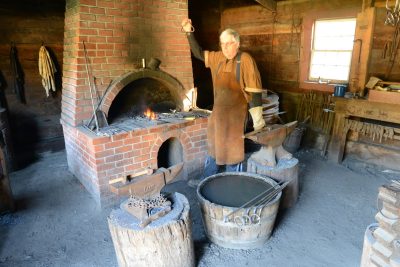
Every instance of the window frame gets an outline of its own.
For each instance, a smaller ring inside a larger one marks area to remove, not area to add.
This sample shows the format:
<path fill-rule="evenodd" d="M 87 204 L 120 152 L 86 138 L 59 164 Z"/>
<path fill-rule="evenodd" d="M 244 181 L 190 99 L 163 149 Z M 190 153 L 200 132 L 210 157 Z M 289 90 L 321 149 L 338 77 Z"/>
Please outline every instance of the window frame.
<path fill-rule="evenodd" d="M 353 18 L 357 19 L 357 14 L 361 11 L 360 8 L 349 8 L 345 9 L 339 9 L 328 11 L 313 11 L 307 12 L 303 18 L 301 41 L 300 61 L 299 76 L 299 87 L 302 89 L 315 90 L 329 92 L 333 92 L 334 84 L 319 83 L 308 79 L 310 70 L 311 60 L 311 56 L 313 32 L 313 26 L 316 20 L 321 20 L 344 19 Z M 357 20 L 356 22 L 356 32 L 357 30 Z M 353 52 L 354 50 L 354 44 L 353 46 Z M 349 78 L 351 75 L 349 72 Z"/>
<path fill-rule="evenodd" d="M 323 52 L 323 51 L 328 52 L 351 53 L 348 55 L 350 55 L 348 63 L 348 67 L 347 78 L 346 80 L 330 79 L 329 79 L 331 83 L 349 83 L 352 54 L 354 45 L 353 44 L 350 51 L 350 47 L 346 50 L 318 50 L 315 48 L 316 36 L 316 32 L 315 28 L 317 23 L 320 22 L 325 22 L 329 21 L 331 22 L 350 21 L 355 24 L 354 25 L 354 30 L 353 41 L 355 38 L 355 33 L 356 27 L 355 25 L 357 18 L 353 17 L 350 18 L 322 19 L 318 19 L 314 21 L 313 26 L 314 27 L 312 36 L 310 54 L 311 52 L 310 61 L 310 69 L 308 73 L 308 79 L 309 81 L 313 81 L 315 82 L 319 80 L 318 77 L 311 77 L 311 68 L 313 60 L 315 55 L 314 53 Z"/>

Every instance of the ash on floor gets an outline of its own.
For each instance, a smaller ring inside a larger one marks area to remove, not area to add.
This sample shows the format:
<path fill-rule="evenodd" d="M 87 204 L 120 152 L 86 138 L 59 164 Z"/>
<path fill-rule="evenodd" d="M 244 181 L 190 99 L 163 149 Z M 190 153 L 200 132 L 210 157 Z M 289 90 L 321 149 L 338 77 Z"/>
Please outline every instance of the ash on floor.
<path fill-rule="evenodd" d="M 235 250 L 222 248 L 209 242 L 204 233 L 199 207 L 194 189 L 189 187 L 184 180 L 165 186 L 164 191 L 183 193 L 190 201 L 197 265 L 210 267 L 227 266 L 231 267 L 238 266 L 359 266 L 362 250 L 365 228 L 375 221 L 374 217 L 377 212 L 376 201 L 379 186 L 387 182 L 393 172 L 386 170 L 366 169 L 359 165 L 346 161 L 341 165 L 326 161 L 311 151 L 301 151 L 294 155 L 300 160 L 300 192 L 297 204 L 291 209 L 279 212 L 274 231 L 268 242 L 261 249 L 247 250 Z M 106 219 L 112 208 L 99 210 L 87 191 L 69 171 L 65 152 L 47 153 L 37 162 L 24 169 L 10 175 L 11 185 L 18 209 L 15 213 L 0 216 L 0 266 L 69 266 L 81 267 L 98 266 L 118 266 Z"/>

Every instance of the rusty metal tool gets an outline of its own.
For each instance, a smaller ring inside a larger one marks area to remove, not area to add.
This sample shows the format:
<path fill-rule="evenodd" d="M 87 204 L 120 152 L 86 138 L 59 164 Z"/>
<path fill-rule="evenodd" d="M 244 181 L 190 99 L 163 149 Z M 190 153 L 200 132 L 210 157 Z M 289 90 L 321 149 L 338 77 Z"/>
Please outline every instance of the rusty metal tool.
<path fill-rule="evenodd" d="M 163 187 L 168 183 L 173 181 L 183 169 L 183 162 L 182 162 L 167 168 L 159 168 L 154 173 L 150 173 L 148 169 L 137 173 L 133 177 L 128 175 L 127 179 L 123 178 L 118 178 L 110 181 L 110 191 L 118 195 L 130 195 L 129 199 L 121 204 L 121 208 L 139 220 L 139 227 L 145 227 L 153 221 L 167 214 L 171 209 L 171 202 L 166 199 L 160 192 Z"/>
<path fill-rule="evenodd" d="M 170 182 L 180 173 L 183 168 L 183 162 L 182 162 L 166 169 L 167 168 L 160 168 L 156 170 L 153 174 L 146 174 L 144 173 L 126 182 L 120 181 L 110 184 L 110 191 L 118 195 L 133 195 L 137 197 L 144 198 L 149 198 L 158 195 L 163 187 Z"/>
<path fill-rule="evenodd" d="M 134 175 L 129 175 L 122 177 L 111 180 L 109 182 L 110 185 L 118 182 L 122 182 L 124 184 L 131 181 L 134 177 L 137 177 L 143 175 L 149 175 L 153 173 L 153 169 L 145 169 L 147 170 L 140 171 L 136 173 L 132 174 Z"/>

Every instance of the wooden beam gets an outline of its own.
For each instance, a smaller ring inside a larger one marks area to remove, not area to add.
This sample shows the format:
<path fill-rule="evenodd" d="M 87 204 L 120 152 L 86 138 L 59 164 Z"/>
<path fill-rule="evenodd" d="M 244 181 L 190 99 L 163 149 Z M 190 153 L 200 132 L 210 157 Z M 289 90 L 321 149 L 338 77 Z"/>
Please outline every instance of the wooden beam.
<path fill-rule="evenodd" d="M 375 0 L 363 0 L 362 7 L 362 11 L 364 11 L 370 7 L 373 7 L 375 3 Z"/>
<path fill-rule="evenodd" d="M 257 2 L 267 9 L 271 11 L 276 12 L 277 6 L 277 4 L 275 0 L 254 0 Z"/>
<path fill-rule="evenodd" d="M 353 50 L 351 63 L 349 83 L 351 92 L 359 92 L 362 96 L 364 93 L 364 88 L 368 78 L 368 71 L 370 56 L 373 40 L 373 34 L 375 23 L 375 16 L 376 12 L 374 7 L 370 7 L 365 10 L 357 15 L 357 19 Z"/>

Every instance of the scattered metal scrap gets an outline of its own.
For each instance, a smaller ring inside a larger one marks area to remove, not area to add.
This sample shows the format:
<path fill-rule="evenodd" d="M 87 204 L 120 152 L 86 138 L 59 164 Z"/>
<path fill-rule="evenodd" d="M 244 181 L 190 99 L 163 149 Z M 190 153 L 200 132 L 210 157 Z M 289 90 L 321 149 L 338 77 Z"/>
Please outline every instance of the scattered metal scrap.
<path fill-rule="evenodd" d="M 208 117 L 210 113 L 206 110 L 202 110 L 194 110 L 187 112 L 158 113 L 156 119 L 152 120 L 142 115 L 138 115 L 134 116 L 121 118 L 109 125 L 101 127 L 100 129 L 94 132 L 91 128 L 85 125 L 83 127 L 92 132 L 98 136 L 110 136 L 121 133 L 128 132 L 134 130 L 144 129 L 150 127 L 170 123 L 178 123 L 199 118 Z"/>
<path fill-rule="evenodd" d="M 109 182 L 111 192 L 121 196 L 122 195 L 130 195 L 129 200 L 124 201 L 120 207 L 139 220 L 138 225 L 143 228 L 153 221 L 165 215 L 172 209 L 170 201 L 159 192 L 167 183 L 171 182 L 179 175 L 183 168 L 183 162 L 182 162 L 167 168 L 158 168 L 155 172 L 147 170 L 141 171 L 131 175 L 111 180 Z"/>
<path fill-rule="evenodd" d="M 137 218 L 141 219 L 139 226 L 143 228 L 153 221 L 167 214 L 171 209 L 171 203 L 164 195 L 160 194 L 155 196 L 148 199 L 139 198 L 131 195 L 128 200 L 122 203 L 121 207 L 129 213 Z"/>

